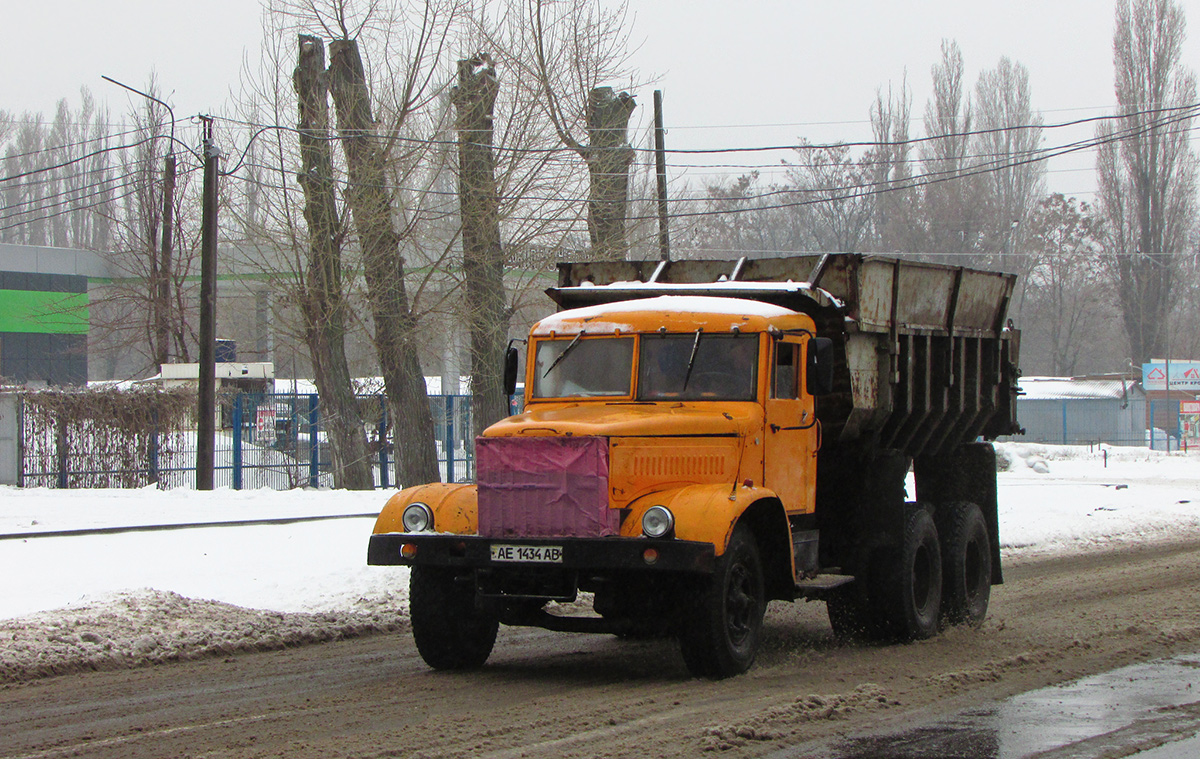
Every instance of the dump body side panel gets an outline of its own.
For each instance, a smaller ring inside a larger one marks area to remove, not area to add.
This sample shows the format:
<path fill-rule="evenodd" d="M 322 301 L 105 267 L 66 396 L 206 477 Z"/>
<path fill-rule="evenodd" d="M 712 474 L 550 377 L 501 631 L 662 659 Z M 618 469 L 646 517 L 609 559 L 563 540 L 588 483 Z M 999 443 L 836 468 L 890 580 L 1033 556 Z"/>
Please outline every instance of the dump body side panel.
<path fill-rule="evenodd" d="M 849 448 L 861 455 L 880 450 L 898 450 L 911 457 L 949 452 L 981 435 L 990 438 L 1016 432 L 1015 405 L 1019 335 L 1004 325 L 1016 275 L 876 256 L 831 254 L 741 261 L 601 262 L 559 264 L 559 287 L 548 292 L 558 303 L 574 307 L 607 301 L 687 292 L 755 299 L 788 307 L 812 315 L 819 335 L 833 339 L 838 349 L 834 392 L 816 401 L 824 446 Z M 616 283 L 636 283 L 610 290 L 602 286 Z"/>

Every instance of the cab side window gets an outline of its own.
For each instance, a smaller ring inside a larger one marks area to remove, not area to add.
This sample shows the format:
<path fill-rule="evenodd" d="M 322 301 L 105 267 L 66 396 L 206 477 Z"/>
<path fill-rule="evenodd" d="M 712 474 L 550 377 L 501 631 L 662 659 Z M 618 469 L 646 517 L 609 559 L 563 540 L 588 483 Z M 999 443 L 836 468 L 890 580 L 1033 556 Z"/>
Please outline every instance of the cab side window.
<path fill-rule="evenodd" d="M 773 370 L 772 397 L 779 399 L 795 399 L 799 397 L 798 390 L 800 351 L 800 345 L 794 343 L 776 342 L 775 347 L 775 358 Z"/>

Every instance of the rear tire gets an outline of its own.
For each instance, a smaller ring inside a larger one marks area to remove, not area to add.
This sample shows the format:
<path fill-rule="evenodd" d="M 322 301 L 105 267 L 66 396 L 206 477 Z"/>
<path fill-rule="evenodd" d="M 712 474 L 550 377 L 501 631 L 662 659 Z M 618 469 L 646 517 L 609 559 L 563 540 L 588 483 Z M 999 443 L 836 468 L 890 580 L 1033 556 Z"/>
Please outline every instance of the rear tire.
<path fill-rule="evenodd" d="M 762 622 L 766 604 L 762 566 L 756 542 L 750 529 L 743 525 L 736 527 L 725 553 L 718 558 L 714 574 L 703 581 L 684 616 L 680 633 L 680 649 L 689 671 L 694 676 L 720 680 L 747 671 L 754 662 L 761 640 Z"/>
<path fill-rule="evenodd" d="M 826 598 L 829 621 L 835 637 L 845 640 L 873 642 L 889 639 L 887 620 L 881 599 L 881 594 L 887 590 L 880 569 L 885 552 L 880 548 L 872 555 L 856 577 L 855 582 L 832 590 Z"/>
<path fill-rule="evenodd" d="M 902 544 L 894 559 L 889 597 L 889 623 L 894 637 L 902 641 L 932 638 L 939 630 L 942 589 L 942 560 L 937 531 L 932 517 L 924 509 L 916 509 L 906 519 Z"/>
<path fill-rule="evenodd" d="M 474 584 L 470 582 L 459 582 L 453 571 L 439 568 L 418 566 L 412 568 L 410 578 L 410 617 L 414 642 L 421 657 L 432 668 L 442 670 L 458 670 L 479 668 L 486 662 L 494 645 L 498 629 L 498 619 L 476 610 Z"/>
<path fill-rule="evenodd" d="M 985 620 L 989 606 L 992 569 L 992 556 L 990 539 L 986 522 L 979 507 L 975 503 L 959 502 L 947 505 L 950 512 L 944 525 L 943 578 L 942 618 L 946 624 L 979 627 Z"/>

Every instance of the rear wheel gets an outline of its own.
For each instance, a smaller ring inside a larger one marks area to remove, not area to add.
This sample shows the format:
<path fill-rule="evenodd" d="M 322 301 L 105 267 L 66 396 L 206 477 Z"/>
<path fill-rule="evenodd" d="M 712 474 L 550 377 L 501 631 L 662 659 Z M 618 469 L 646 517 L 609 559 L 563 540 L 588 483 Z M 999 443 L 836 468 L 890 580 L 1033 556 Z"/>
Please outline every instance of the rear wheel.
<path fill-rule="evenodd" d="M 715 573 L 704 580 L 684 617 L 680 637 L 681 652 L 689 670 L 694 676 L 721 679 L 745 672 L 753 664 L 761 639 L 762 622 L 766 604 L 762 566 L 756 542 L 750 530 L 745 525 L 736 527 L 725 553 L 718 559 Z"/>
<path fill-rule="evenodd" d="M 959 502 L 948 505 L 950 512 L 944 526 L 945 531 L 943 549 L 943 594 L 941 610 L 943 620 L 950 625 L 966 624 L 975 627 L 980 626 L 986 618 L 990 597 L 992 566 L 992 555 L 988 529 L 980 508 L 975 503 Z"/>
<path fill-rule="evenodd" d="M 443 670 L 479 668 L 485 663 L 493 648 L 498 628 L 497 619 L 476 609 L 474 583 L 459 580 L 452 571 L 439 568 L 418 566 L 412 568 L 410 578 L 410 617 L 414 641 L 421 657 L 430 667 Z"/>
<path fill-rule="evenodd" d="M 887 590 L 881 570 L 886 552 L 879 548 L 860 570 L 854 582 L 835 589 L 827 597 L 827 611 L 831 627 L 836 637 L 848 640 L 877 641 L 889 638 L 886 615 L 880 597 Z"/>
<path fill-rule="evenodd" d="M 916 509 L 907 517 L 902 542 L 894 557 L 891 579 L 892 588 L 888 600 L 890 606 L 888 615 L 891 631 L 897 639 L 905 641 L 930 638 L 938 632 L 942 590 L 942 560 L 937 531 L 932 517 L 924 509 Z"/>

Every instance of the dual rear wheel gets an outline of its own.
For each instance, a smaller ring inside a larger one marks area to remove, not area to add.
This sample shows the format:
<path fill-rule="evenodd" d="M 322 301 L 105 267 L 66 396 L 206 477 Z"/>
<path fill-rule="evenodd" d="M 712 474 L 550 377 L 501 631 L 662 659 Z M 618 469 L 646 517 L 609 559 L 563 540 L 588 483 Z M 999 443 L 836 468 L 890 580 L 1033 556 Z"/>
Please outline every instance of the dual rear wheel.
<path fill-rule="evenodd" d="M 907 515 L 899 546 L 880 548 L 871 553 L 856 582 L 835 591 L 828 599 L 828 612 L 831 625 L 836 635 L 847 638 L 907 641 L 930 638 L 946 626 L 963 624 L 979 627 L 986 616 L 990 596 L 992 557 L 987 526 L 978 505 L 960 501 L 944 506 L 941 535 L 932 516 L 925 509 L 915 509 Z"/>

